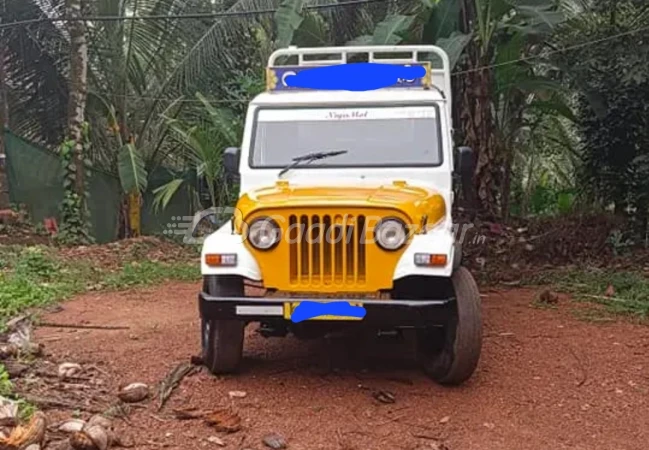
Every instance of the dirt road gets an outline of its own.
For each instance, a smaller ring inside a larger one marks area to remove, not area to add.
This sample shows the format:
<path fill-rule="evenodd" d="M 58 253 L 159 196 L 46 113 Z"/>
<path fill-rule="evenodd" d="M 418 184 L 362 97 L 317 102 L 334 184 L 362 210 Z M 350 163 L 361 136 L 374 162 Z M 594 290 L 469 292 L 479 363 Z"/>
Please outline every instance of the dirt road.
<path fill-rule="evenodd" d="M 206 438 L 217 436 L 227 443 L 227 449 L 263 449 L 262 437 L 273 432 L 286 437 L 289 449 L 426 449 L 441 441 L 449 450 L 600 449 L 646 449 L 649 441 L 649 327 L 623 323 L 590 323 L 575 319 L 570 310 L 574 305 L 562 298 L 558 311 L 531 307 L 534 292 L 522 290 L 487 293 L 483 300 L 486 322 L 484 351 L 477 375 L 464 387 L 449 389 L 432 384 L 413 365 L 407 344 L 373 340 L 362 342 L 352 338 L 302 342 L 294 339 L 264 339 L 249 329 L 245 349 L 245 367 L 242 375 L 217 378 L 202 372 L 185 379 L 160 413 L 153 401 L 132 414 L 133 427 L 122 425 L 138 449 L 151 448 L 195 449 L 220 448 Z M 119 384 L 140 381 L 156 385 L 172 367 L 199 353 L 199 327 L 196 303 L 197 284 L 168 284 L 155 289 L 122 293 L 85 295 L 63 305 L 63 310 L 43 317 L 48 321 L 130 326 L 130 330 L 116 331 L 37 328 L 36 339 L 44 342 L 52 362 L 96 363 L 109 374 L 108 387 L 116 390 Z M 168 413 L 174 408 L 211 408 L 230 405 L 243 419 L 243 430 L 229 435 L 218 434 L 200 421 L 177 421 Z M 378 403 L 371 394 L 379 389 L 394 392 L 396 403 Z M 245 390 L 247 397 L 230 399 L 228 392 Z"/>

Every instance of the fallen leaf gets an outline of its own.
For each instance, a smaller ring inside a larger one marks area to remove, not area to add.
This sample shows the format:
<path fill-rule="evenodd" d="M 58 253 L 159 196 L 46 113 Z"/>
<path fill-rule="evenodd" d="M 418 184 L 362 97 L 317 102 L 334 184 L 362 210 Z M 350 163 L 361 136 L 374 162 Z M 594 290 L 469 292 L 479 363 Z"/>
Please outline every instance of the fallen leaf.
<path fill-rule="evenodd" d="M 287 446 L 286 440 L 281 436 L 277 434 L 273 434 L 263 437 L 263 443 L 268 447 L 275 450 L 285 449 Z"/>
<path fill-rule="evenodd" d="M 191 420 L 204 418 L 206 415 L 204 411 L 198 411 L 194 409 L 190 409 L 182 410 L 175 409 L 173 411 L 174 415 L 177 420 Z"/>
<path fill-rule="evenodd" d="M 220 410 L 216 410 L 205 415 L 205 422 L 217 431 L 231 433 L 239 431 L 241 428 L 241 418 L 235 413 L 227 409 L 222 409 Z"/>
<path fill-rule="evenodd" d="M 10 320 L 5 324 L 5 328 L 10 332 L 7 343 L 16 345 L 19 348 L 27 348 L 31 341 L 31 321 L 29 316 L 23 315 Z"/>
<path fill-rule="evenodd" d="M 7 426 L 11 427 L 15 426 L 18 414 L 18 403 L 15 401 L 0 396 L 0 426 Z"/>
<path fill-rule="evenodd" d="M 419 446 L 414 449 L 415 450 L 449 450 L 449 448 L 442 442 L 437 441 L 433 441 L 425 445 Z"/>
<path fill-rule="evenodd" d="M 187 376 L 197 370 L 198 368 L 192 364 L 182 363 L 172 369 L 161 383 L 158 391 L 159 393 L 159 401 L 158 410 L 161 410 L 164 405 L 172 393 L 179 385 L 185 376 Z"/>
<path fill-rule="evenodd" d="M 226 446 L 226 443 L 221 439 L 216 436 L 211 436 L 207 438 L 207 441 L 214 444 L 219 446 L 224 447 Z"/>
<path fill-rule="evenodd" d="M 391 404 L 396 402 L 396 400 L 394 394 L 388 391 L 380 390 L 381 391 L 376 391 L 372 393 L 372 396 L 378 401 L 382 403 Z"/>
<path fill-rule="evenodd" d="M 10 378 L 17 378 L 23 375 L 29 368 L 29 366 L 20 363 L 16 361 L 5 361 L 4 363 L 5 369 Z"/>
<path fill-rule="evenodd" d="M 10 358 L 18 354 L 19 349 L 17 345 L 11 344 L 2 344 L 4 345 L 0 345 L 0 359 L 4 360 Z"/>

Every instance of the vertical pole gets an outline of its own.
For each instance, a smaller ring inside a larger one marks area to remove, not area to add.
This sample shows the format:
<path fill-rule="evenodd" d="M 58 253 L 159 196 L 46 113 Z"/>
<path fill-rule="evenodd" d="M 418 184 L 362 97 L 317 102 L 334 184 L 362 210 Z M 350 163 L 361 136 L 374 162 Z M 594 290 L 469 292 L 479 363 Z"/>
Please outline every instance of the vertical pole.
<path fill-rule="evenodd" d="M 87 91 L 87 79 L 88 49 L 86 37 L 86 27 L 84 22 L 80 20 L 70 20 L 68 24 L 70 39 L 70 83 L 68 113 L 68 138 L 74 142 L 74 158 L 76 169 L 75 191 L 81 200 L 83 211 L 86 206 L 84 173 L 85 169 L 84 161 L 83 128 L 85 120 L 85 111 Z M 82 16 L 82 0 L 67 0 L 67 13 L 69 18 L 78 19 Z"/>
<path fill-rule="evenodd" d="M 6 167 L 5 130 L 7 126 L 9 118 L 8 111 L 8 104 L 6 88 L 6 73 L 5 69 L 6 55 L 6 47 L 0 44 L 0 209 L 6 209 L 10 206 L 8 179 L 6 171 Z M 4 39 L 0 37 L 0 43 Z"/>

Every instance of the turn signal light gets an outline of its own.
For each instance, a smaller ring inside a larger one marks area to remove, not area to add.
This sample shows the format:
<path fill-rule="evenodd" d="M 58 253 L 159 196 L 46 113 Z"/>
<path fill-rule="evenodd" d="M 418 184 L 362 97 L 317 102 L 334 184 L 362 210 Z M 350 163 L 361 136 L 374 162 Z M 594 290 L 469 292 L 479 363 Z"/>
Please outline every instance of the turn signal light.
<path fill-rule="evenodd" d="M 213 267 L 232 266 L 236 266 L 237 262 L 237 254 L 205 254 L 205 261 L 206 265 Z"/>
<path fill-rule="evenodd" d="M 447 255 L 443 254 L 436 254 L 418 253 L 414 255 L 414 259 L 415 265 L 419 266 L 434 267 L 441 267 L 446 266 L 447 262 Z"/>

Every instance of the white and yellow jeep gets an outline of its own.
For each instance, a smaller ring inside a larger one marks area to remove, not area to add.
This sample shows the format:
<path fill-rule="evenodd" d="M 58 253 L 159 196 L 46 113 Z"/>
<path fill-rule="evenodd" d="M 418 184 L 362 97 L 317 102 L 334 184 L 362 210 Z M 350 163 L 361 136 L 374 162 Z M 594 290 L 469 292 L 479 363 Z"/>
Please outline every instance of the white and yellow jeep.
<path fill-rule="evenodd" d="M 460 264 L 461 249 L 455 235 L 451 216 L 454 171 L 470 181 L 473 168 L 472 150 L 461 148 L 455 165 L 452 140 L 450 71 L 446 52 L 434 46 L 291 48 L 276 51 L 269 59 L 266 91 L 250 102 L 241 149 L 227 149 L 223 157 L 226 170 L 240 177 L 240 194 L 232 220 L 205 239 L 202 251 L 203 290 L 199 296 L 204 364 L 215 374 L 237 371 L 242 355 L 245 325 L 260 322 L 260 332 L 267 336 L 310 336 L 316 331 L 363 326 L 378 330 L 413 329 L 423 368 L 430 377 L 443 384 L 458 384 L 468 379 L 476 368 L 481 351 L 482 329 L 480 296 L 472 275 Z M 297 89 L 285 81 L 303 69 L 349 63 L 355 57 L 364 62 L 424 67 L 426 75 L 416 79 L 400 79 L 390 87 L 365 91 Z M 294 320 L 294 312 L 307 303 L 318 306 L 307 320 Z M 262 296 L 247 296 L 244 284 L 257 283 L 267 293 Z M 362 309 L 363 315 L 340 313 L 351 309 L 326 309 L 332 303 Z"/>

